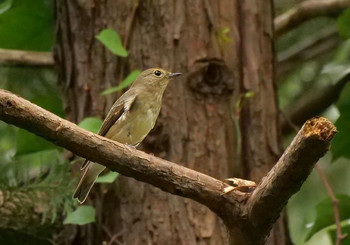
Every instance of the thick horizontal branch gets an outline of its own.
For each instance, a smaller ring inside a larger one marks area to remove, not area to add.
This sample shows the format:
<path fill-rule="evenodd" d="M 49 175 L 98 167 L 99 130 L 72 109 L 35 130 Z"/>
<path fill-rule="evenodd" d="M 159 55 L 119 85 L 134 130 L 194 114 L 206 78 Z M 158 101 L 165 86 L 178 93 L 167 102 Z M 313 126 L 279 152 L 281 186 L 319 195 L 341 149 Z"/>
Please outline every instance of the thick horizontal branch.
<path fill-rule="evenodd" d="M 42 52 L 26 51 L 16 50 L 4 49 L 0 49 L 0 64 L 5 65 L 15 65 L 36 66 L 53 66 L 54 62 L 53 57 L 51 52 Z"/>
<path fill-rule="evenodd" d="M 239 202 L 249 194 L 236 191 L 223 195 L 224 188 L 229 186 L 221 181 L 201 173 L 145 153 L 87 131 L 70 122 L 63 119 L 41 108 L 22 98 L 4 90 L 0 90 L 0 119 L 6 122 L 25 129 L 69 150 L 80 156 L 101 164 L 112 170 L 122 174 L 153 185 L 167 192 L 192 199 L 207 206 L 215 212 L 219 214 L 224 202 L 231 207 L 233 212 L 239 206 Z"/>
<path fill-rule="evenodd" d="M 295 102 L 293 102 L 284 109 L 284 115 L 280 115 L 280 123 L 281 129 L 283 134 L 288 134 L 293 130 L 292 125 L 301 126 L 303 122 L 310 118 L 314 116 L 319 115 L 324 111 L 331 105 L 338 100 L 340 94 L 344 87 L 350 80 L 350 72 L 347 74 L 336 83 L 329 85 L 323 88 L 318 91 L 313 90 L 308 92 Z"/>
<path fill-rule="evenodd" d="M 301 3 L 297 5 L 285 13 L 275 18 L 274 22 L 275 28 L 275 37 L 277 38 L 283 34 L 294 28 L 305 21 L 316 17 L 323 16 L 330 16 L 339 14 L 341 10 L 342 10 L 350 6 L 350 0 L 308 0 Z"/>
<path fill-rule="evenodd" d="M 306 179 L 317 162 L 329 149 L 330 142 L 337 131 L 333 124 L 325 118 L 314 118 L 306 122 L 293 141 L 273 168 L 261 182 L 257 187 L 248 201 L 247 207 L 250 218 L 254 223 L 254 226 L 259 227 L 259 232 L 264 232 L 264 228 L 268 231 L 278 217 L 280 212 L 286 204 L 287 200 L 300 189 L 301 185 Z"/>

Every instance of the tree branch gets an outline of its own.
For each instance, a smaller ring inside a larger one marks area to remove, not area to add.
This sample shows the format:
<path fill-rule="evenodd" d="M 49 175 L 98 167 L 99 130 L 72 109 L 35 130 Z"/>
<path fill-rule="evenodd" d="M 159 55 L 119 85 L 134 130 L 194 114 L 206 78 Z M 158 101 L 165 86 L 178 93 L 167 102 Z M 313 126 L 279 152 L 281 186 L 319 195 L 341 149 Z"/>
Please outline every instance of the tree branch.
<path fill-rule="evenodd" d="M 341 10 L 350 6 L 350 0 L 308 0 L 301 3 L 297 5 L 285 13 L 275 18 L 274 22 L 275 28 L 275 37 L 277 38 L 283 34 L 294 28 L 305 21 L 316 17 L 323 16 L 330 16 L 339 14 Z"/>
<path fill-rule="evenodd" d="M 323 183 L 331 199 L 333 204 L 334 216 L 336 227 L 337 232 L 336 233 L 336 245 L 340 245 L 342 240 L 346 238 L 347 237 L 347 233 L 343 234 L 340 220 L 339 211 L 339 201 L 335 196 L 333 191 L 321 167 L 318 163 L 317 164 L 316 162 L 315 167 Z M 295 129 L 295 130 L 297 134 L 299 130 L 298 127 L 291 122 L 288 122 L 292 125 L 290 126 Z M 288 119 L 287 117 L 286 120 Z"/>
<path fill-rule="evenodd" d="M 15 65 L 36 66 L 46 66 L 50 67 L 54 65 L 54 61 L 51 52 L 42 52 L 26 51 L 16 50 L 4 49 L 0 49 L 0 64 L 7 65 Z"/>
<path fill-rule="evenodd" d="M 317 160 L 325 154 L 328 149 L 330 142 L 336 131 L 335 127 L 326 118 L 314 118 L 307 122 L 278 162 L 251 194 L 252 186 L 247 193 L 242 192 L 240 188 L 227 192 L 228 185 L 221 181 L 201 173 L 131 148 L 87 131 L 37 106 L 22 98 L 4 90 L 0 90 L 0 119 L 6 122 L 28 130 L 51 141 L 56 144 L 62 146 L 80 156 L 99 163 L 114 171 L 117 171 L 122 174 L 153 185 L 167 192 L 192 199 L 208 207 L 222 218 L 228 229 L 230 237 L 230 244 L 249 244 L 259 245 L 263 244 L 274 222 L 290 197 L 297 191 L 310 172 Z"/>
<path fill-rule="evenodd" d="M 251 220 L 255 221 L 255 226 L 259 226 L 259 230 L 269 229 L 278 217 L 280 212 L 286 204 L 287 200 L 300 189 L 301 185 L 306 179 L 319 159 L 327 152 L 330 142 L 336 133 L 336 129 L 331 122 L 324 118 L 313 118 L 305 123 L 301 130 L 297 134 L 293 141 L 273 168 L 261 182 L 257 187 L 248 201 L 247 207 Z"/>
<path fill-rule="evenodd" d="M 80 156 L 101 164 L 112 170 L 122 174 L 153 185 L 167 192 L 192 199 L 207 206 L 215 212 L 219 212 L 221 208 L 221 204 L 226 202 L 239 206 L 238 201 L 245 197 L 245 194 L 240 192 L 231 192 L 227 195 L 222 195 L 224 190 L 228 185 L 221 181 L 201 173 L 145 153 L 106 138 L 87 131 L 70 122 L 60 118 L 52 113 L 45 110 L 18 96 L 4 90 L 0 90 L 0 119 L 6 122 L 28 130 L 54 143 L 67 149 Z"/>
<path fill-rule="evenodd" d="M 307 119 L 320 114 L 331 105 L 338 100 L 340 94 L 344 87 L 350 80 L 350 73 L 348 73 L 336 83 L 327 86 L 315 92 L 315 90 L 310 91 L 304 95 L 298 100 L 295 102 L 293 102 L 284 109 L 285 116 L 280 116 L 280 124 L 282 132 L 285 135 L 292 131 L 293 129 L 288 121 L 289 120 L 295 125 L 299 126 Z M 285 120 L 287 116 L 288 120 Z"/>

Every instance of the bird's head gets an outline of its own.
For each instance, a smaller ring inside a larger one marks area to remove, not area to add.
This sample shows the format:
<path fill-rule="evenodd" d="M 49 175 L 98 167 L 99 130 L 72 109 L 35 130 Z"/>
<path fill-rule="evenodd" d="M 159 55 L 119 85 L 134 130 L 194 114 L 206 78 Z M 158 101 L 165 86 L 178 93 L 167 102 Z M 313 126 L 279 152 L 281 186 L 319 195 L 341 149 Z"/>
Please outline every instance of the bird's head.
<path fill-rule="evenodd" d="M 165 88 L 170 80 L 173 78 L 181 75 L 181 73 L 173 73 L 163 69 L 159 68 L 151 68 L 141 72 L 141 73 L 136 79 L 132 86 L 134 87 L 143 86 L 157 88 Z"/>

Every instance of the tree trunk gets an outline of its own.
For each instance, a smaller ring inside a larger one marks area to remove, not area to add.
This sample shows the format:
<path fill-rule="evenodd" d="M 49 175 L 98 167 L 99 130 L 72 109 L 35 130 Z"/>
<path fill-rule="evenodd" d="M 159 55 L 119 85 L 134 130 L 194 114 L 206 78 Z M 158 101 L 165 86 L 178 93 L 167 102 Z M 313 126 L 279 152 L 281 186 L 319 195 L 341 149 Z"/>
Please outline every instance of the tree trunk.
<path fill-rule="evenodd" d="M 142 149 L 220 179 L 243 176 L 258 181 L 276 161 L 279 151 L 275 90 L 273 82 L 273 29 L 272 24 L 273 10 L 271 1 L 234 1 L 228 0 L 164 1 L 112 0 L 98 1 L 56 0 L 57 42 L 55 52 L 68 120 L 78 122 L 88 116 L 104 117 L 118 95 L 100 96 L 101 91 L 117 84 L 133 69 L 144 69 L 158 66 L 185 75 L 170 83 L 163 100 L 162 111 L 155 128 L 141 145 Z M 205 207 L 192 201 L 165 193 L 158 189 L 130 178 L 119 177 L 115 184 L 95 186 L 88 201 L 97 208 L 97 224 L 79 228 L 75 244 L 100 244 L 115 239 L 124 244 L 226 244 L 227 233 L 220 219 Z M 117 57 L 104 48 L 94 37 L 104 28 L 111 28 L 118 32 L 129 52 L 128 58 Z M 268 244 L 286 244 L 285 226 L 282 221 L 278 223 Z M 255 92 L 252 98 L 242 99 L 242 95 L 248 91 Z M 237 100 L 242 102 L 241 114 L 236 105 Z"/>

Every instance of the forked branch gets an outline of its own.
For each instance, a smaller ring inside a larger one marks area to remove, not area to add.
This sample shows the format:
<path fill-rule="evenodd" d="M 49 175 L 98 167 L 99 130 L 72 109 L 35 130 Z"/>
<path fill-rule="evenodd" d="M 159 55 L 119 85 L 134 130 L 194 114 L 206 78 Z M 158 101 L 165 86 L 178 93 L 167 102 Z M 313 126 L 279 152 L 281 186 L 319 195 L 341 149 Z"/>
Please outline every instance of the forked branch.
<path fill-rule="evenodd" d="M 242 192 L 243 188 L 239 188 L 226 192 L 228 185 L 221 181 L 204 174 L 131 148 L 121 144 L 87 131 L 41 108 L 22 98 L 4 90 L 0 90 L 0 119 L 6 122 L 28 130 L 50 141 L 67 149 L 80 156 L 99 163 L 114 171 L 117 171 L 122 174 L 153 185 L 167 192 L 192 199 L 208 207 L 221 217 L 228 228 L 231 244 L 252 244 L 256 245 L 263 244 L 274 222 L 290 197 L 297 192 L 318 159 L 324 155 L 328 149 L 331 140 L 336 132 L 335 126 L 325 118 L 315 118 L 308 121 L 301 130 L 276 165 L 259 184 L 253 192 Z"/>
<path fill-rule="evenodd" d="M 328 120 L 324 118 L 313 118 L 305 123 L 292 142 L 272 169 L 262 180 L 249 199 L 247 205 L 248 212 L 251 220 L 254 220 L 254 226 L 259 227 L 258 230 L 263 233 L 265 228 L 269 231 L 274 222 L 278 217 L 280 212 L 286 204 L 286 201 L 299 190 L 302 184 L 309 175 L 317 162 L 328 150 L 331 141 L 337 131 L 333 124 Z"/>

